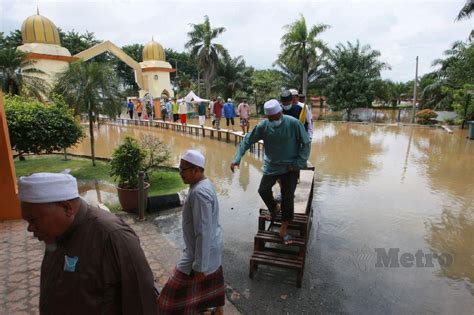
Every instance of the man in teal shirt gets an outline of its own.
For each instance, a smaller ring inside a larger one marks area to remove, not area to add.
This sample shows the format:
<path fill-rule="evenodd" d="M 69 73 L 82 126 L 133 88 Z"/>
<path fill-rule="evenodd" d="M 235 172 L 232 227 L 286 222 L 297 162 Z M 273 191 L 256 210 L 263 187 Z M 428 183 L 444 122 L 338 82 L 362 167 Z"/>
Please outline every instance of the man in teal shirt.
<path fill-rule="evenodd" d="M 287 233 L 288 223 L 293 219 L 294 209 L 294 194 L 296 187 L 298 178 L 299 170 L 306 168 L 310 150 L 310 141 L 307 133 L 303 125 L 296 119 L 290 116 L 282 114 L 282 108 L 277 100 L 272 99 L 264 104 L 264 111 L 267 119 L 260 121 L 258 125 L 244 138 L 239 147 L 231 164 L 231 169 L 233 173 L 235 168 L 239 166 L 241 158 L 252 145 L 260 140 L 263 140 L 265 149 L 264 160 L 264 164 L 262 168 L 263 174 L 259 188 L 259 193 L 273 218 L 278 212 L 278 205 L 273 196 L 272 189 L 277 180 L 280 180 L 282 197 L 281 201 L 282 223 L 280 230 L 280 235 L 286 245 L 291 243 L 290 237 Z"/>

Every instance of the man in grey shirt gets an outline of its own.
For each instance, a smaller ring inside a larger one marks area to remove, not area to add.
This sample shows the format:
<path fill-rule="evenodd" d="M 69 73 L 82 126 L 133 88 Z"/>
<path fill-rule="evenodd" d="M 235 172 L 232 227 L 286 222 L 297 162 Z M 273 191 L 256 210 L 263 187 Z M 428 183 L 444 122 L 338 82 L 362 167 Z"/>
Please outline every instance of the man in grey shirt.
<path fill-rule="evenodd" d="M 216 307 L 216 313 L 220 315 L 225 302 L 223 274 L 221 263 L 223 246 L 223 232 L 219 222 L 219 206 L 216 193 L 213 184 L 204 176 L 205 158 L 198 150 L 188 150 L 181 158 L 179 170 L 184 183 L 190 185 L 189 193 L 183 207 L 182 221 L 183 235 L 185 246 L 182 257 L 172 275 L 161 292 L 158 304 L 159 312 L 163 314 L 170 313 L 189 313 L 200 312 L 210 307 Z"/>

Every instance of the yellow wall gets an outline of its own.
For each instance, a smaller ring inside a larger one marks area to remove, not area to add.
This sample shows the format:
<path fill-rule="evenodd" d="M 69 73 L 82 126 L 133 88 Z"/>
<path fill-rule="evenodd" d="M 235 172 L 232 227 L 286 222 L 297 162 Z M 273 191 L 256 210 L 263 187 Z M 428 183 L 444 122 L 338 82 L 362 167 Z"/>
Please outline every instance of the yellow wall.
<path fill-rule="evenodd" d="M 20 219 L 21 217 L 20 205 L 16 193 L 16 179 L 13 162 L 11 148 L 4 107 L 4 100 L 3 95 L 0 91 L 0 173 L 2 178 L 0 181 L 0 220 L 13 219 Z"/>

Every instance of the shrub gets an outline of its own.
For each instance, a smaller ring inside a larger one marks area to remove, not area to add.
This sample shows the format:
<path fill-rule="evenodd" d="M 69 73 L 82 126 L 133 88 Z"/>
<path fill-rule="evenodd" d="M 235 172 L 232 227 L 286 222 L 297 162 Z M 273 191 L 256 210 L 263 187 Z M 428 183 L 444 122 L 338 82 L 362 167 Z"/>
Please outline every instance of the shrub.
<path fill-rule="evenodd" d="M 150 135 L 145 135 L 141 137 L 140 142 L 141 147 L 145 154 L 145 157 L 143 163 L 143 169 L 142 169 L 145 173 L 145 178 L 148 182 L 149 178 L 150 172 L 157 169 L 160 166 L 168 162 L 171 156 L 170 150 L 166 144 L 160 140 Z"/>
<path fill-rule="evenodd" d="M 5 99 L 5 109 L 12 150 L 16 151 L 15 157 L 19 156 L 21 160 L 24 154 L 32 153 L 37 154 L 63 150 L 76 144 L 84 137 L 82 126 L 75 119 L 71 110 L 65 105 L 63 101 L 57 98 L 50 104 L 45 104 L 33 99 L 16 96 L 9 96 L 7 95 Z"/>
<path fill-rule="evenodd" d="M 423 109 L 425 110 L 418 111 L 416 114 L 416 118 L 418 123 L 424 125 L 435 124 L 436 122 L 435 118 L 439 115 L 431 109 Z"/>
<path fill-rule="evenodd" d="M 123 143 L 115 149 L 110 162 L 111 171 L 110 175 L 117 181 L 120 188 L 129 189 L 136 189 L 138 186 L 138 172 L 143 169 L 143 164 L 146 154 L 138 142 L 138 141 L 130 137 L 126 137 Z"/>

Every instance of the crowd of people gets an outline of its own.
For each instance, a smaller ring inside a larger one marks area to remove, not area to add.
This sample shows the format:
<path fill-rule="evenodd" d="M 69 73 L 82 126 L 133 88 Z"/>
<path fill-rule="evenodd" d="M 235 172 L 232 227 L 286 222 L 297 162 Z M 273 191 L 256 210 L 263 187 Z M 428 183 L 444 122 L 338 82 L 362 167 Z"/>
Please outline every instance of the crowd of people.
<path fill-rule="evenodd" d="M 197 150 L 189 149 L 180 158 L 179 173 L 184 183 L 190 187 L 182 208 L 182 229 L 184 244 L 183 254 L 165 285 L 160 291 L 155 284 L 152 272 L 138 238 L 134 231 L 116 215 L 89 204 L 80 198 L 76 179 L 69 174 L 57 173 L 37 173 L 19 178 L 18 185 L 22 214 L 28 225 L 27 230 L 45 244 L 45 253 L 42 264 L 39 307 L 42 314 L 196 314 L 211 308 L 215 314 L 222 314 L 225 301 L 224 273 L 222 265 L 223 241 L 223 230 L 219 222 L 219 204 L 214 184 L 205 176 L 206 162 L 204 155 Z M 294 198 L 300 170 L 305 169 L 310 152 L 312 132 L 311 112 L 295 90 L 283 90 L 279 100 L 273 99 L 263 104 L 265 117 L 249 133 L 250 106 L 243 100 L 235 110 L 231 98 L 225 104 L 220 97 L 213 99 L 207 107 L 203 102 L 198 105 L 199 123 L 204 125 L 206 110 L 210 110 L 214 128 L 219 128 L 221 119 L 226 117 L 226 124 L 233 126 L 235 117 L 239 116 L 243 132 L 247 134 L 240 144 L 230 165 L 230 170 L 234 172 L 247 150 L 256 142 L 264 141 L 265 156 L 262 168 L 263 173 L 258 191 L 268 210 L 264 215 L 271 221 L 281 212 L 281 226 L 279 232 L 282 244 L 292 245 L 292 237 L 287 231 L 294 214 Z M 161 119 L 186 120 L 185 107 L 171 100 L 162 103 Z M 271 190 L 276 182 L 280 185 L 281 197 L 276 199 Z M 134 105 L 130 110 L 143 112 L 143 108 Z"/>

